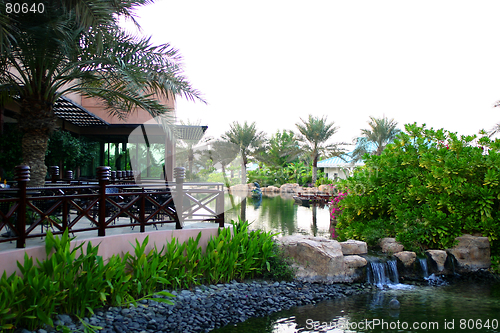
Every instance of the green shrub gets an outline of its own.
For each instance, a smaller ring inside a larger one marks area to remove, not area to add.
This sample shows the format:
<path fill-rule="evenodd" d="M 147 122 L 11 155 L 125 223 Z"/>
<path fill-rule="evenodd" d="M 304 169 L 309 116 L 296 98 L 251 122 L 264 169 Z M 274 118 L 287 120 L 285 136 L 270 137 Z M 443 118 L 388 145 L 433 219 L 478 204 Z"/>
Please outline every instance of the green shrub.
<path fill-rule="evenodd" d="M 479 233 L 488 237 L 492 246 L 492 253 L 498 253 L 498 242 L 500 234 L 500 140 L 491 141 L 488 137 L 482 137 L 476 142 L 476 136 L 458 136 L 442 129 L 438 130 L 428 129 L 414 125 L 405 125 L 406 131 L 399 134 L 393 144 L 388 145 L 381 155 L 365 155 L 365 166 L 355 171 L 353 176 L 341 182 L 339 186 L 349 194 L 339 203 L 343 213 L 338 217 L 337 231 L 341 240 L 354 237 L 367 240 L 383 235 L 395 237 L 404 244 L 406 248 L 419 251 L 429 248 L 446 248 L 454 245 L 455 238 L 465 233 Z"/>
<path fill-rule="evenodd" d="M 273 246 L 273 252 L 269 259 L 270 269 L 264 273 L 264 277 L 276 281 L 292 281 L 295 277 L 297 269 L 293 267 L 294 262 L 292 258 L 285 255 L 281 247 L 274 243 Z"/>

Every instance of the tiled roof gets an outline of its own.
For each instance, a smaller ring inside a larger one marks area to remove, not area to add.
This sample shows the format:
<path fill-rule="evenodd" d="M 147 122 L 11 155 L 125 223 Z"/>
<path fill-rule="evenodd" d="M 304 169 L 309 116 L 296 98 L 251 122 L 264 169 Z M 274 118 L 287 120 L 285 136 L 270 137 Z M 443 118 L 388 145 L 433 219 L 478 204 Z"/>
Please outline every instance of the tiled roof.
<path fill-rule="evenodd" d="M 352 152 L 353 154 L 352 150 L 351 152 L 344 154 L 339 157 L 332 157 L 318 162 L 318 167 L 336 167 L 357 166 L 361 166 L 365 163 L 361 160 L 354 162 L 352 160 Z M 367 147 L 368 151 L 373 151 L 377 149 L 377 148 L 376 144 L 372 142 L 368 142 Z"/>
<path fill-rule="evenodd" d="M 361 160 L 355 163 L 352 161 L 352 157 L 349 152 L 348 154 L 344 154 L 339 157 L 333 157 L 323 160 L 319 161 L 317 166 L 320 167 L 337 167 L 342 166 L 340 167 L 347 166 L 361 166 L 365 163 Z"/>
<path fill-rule="evenodd" d="M 54 103 L 54 112 L 56 116 L 75 125 L 80 127 L 93 126 L 99 126 L 108 125 L 110 124 L 96 116 L 88 111 L 83 107 L 65 97 L 61 97 Z"/>

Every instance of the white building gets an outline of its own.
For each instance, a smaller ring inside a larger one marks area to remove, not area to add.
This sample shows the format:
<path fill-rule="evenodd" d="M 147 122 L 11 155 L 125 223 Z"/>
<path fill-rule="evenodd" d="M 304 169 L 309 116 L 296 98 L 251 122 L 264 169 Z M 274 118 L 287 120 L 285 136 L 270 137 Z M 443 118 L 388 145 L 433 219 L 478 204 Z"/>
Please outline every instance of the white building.
<path fill-rule="evenodd" d="M 347 153 L 339 157 L 332 157 L 318 162 L 318 168 L 324 168 L 325 175 L 330 179 L 336 179 L 338 178 L 345 179 L 351 175 L 354 169 L 359 166 L 363 166 L 364 162 L 361 160 L 356 162 L 352 161 L 351 153 Z"/>

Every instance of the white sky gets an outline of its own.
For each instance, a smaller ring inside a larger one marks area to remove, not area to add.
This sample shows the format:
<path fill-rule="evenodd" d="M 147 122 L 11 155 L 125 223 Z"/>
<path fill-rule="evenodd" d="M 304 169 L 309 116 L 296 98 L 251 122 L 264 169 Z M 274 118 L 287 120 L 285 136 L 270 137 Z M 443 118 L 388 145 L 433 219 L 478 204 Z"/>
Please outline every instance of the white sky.
<path fill-rule="evenodd" d="M 296 129 L 295 124 L 309 115 L 326 116 L 340 128 L 333 141 L 352 141 L 367 124 L 369 116 L 394 118 L 402 129 L 405 123 L 415 122 L 466 134 L 475 134 L 482 128 L 489 129 L 500 122 L 500 108 L 493 108 L 500 95 L 500 1 L 444 1 L 318 0 L 305 1 L 259 0 L 248 1 L 222 0 L 157 0 L 156 4 L 147 6 L 137 11 L 144 35 L 151 35 L 154 43 L 169 43 L 181 52 L 187 77 L 194 87 L 203 93 L 208 105 L 181 100 L 177 104 L 177 114 L 180 119 L 201 120 L 201 124 L 210 126 L 206 134 L 216 137 L 228 130 L 231 121 L 256 121 L 258 129 L 270 135 L 281 129 Z"/>

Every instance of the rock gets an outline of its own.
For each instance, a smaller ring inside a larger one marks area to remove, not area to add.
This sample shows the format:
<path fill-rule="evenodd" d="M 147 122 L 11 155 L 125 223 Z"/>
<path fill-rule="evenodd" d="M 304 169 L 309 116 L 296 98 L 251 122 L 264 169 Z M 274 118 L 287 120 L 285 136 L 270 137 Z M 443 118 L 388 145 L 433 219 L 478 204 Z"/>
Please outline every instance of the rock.
<path fill-rule="evenodd" d="M 262 188 L 262 192 L 265 193 L 275 193 L 280 192 L 280 188 L 279 188 L 275 186 L 270 186 Z"/>
<path fill-rule="evenodd" d="M 366 259 L 356 256 L 352 256 L 346 261 L 342 252 L 342 248 L 339 242 L 320 237 L 314 237 L 298 235 L 293 235 L 278 239 L 286 255 L 293 257 L 298 265 L 297 278 L 301 280 L 316 282 L 353 282 L 360 274 L 357 270 L 362 264 L 366 265 Z"/>
<path fill-rule="evenodd" d="M 280 192 L 285 193 L 297 193 L 300 188 L 299 184 L 295 183 L 286 183 L 288 184 L 283 184 L 280 188 Z"/>
<path fill-rule="evenodd" d="M 230 187 L 230 192 L 248 192 L 250 190 L 250 186 L 248 185 L 252 185 L 253 188 L 253 184 L 238 184 Z"/>
<path fill-rule="evenodd" d="M 365 272 L 364 268 L 368 263 L 366 259 L 360 256 L 356 255 L 345 255 L 344 258 L 344 268 L 346 277 L 351 277 L 353 281 L 365 281 Z"/>
<path fill-rule="evenodd" d="M 400 252 L 404 250 L 404 246 L 400 243 L 396 242 L 395 238 L 382 238 L 380 242 L 380 246 L 382 250 L 382 252 L 392 254 Z"/>
<path fill-rule="evenodd" d="M 468 235 L 467 234 L 460 237 L 457 237 L 458 243 L 455 247 L 447 250 L 448 255 L 452 255 L 456 262 L 455 270 L 459 273 L 477 271 L 478 269 L 489 268 L 491 264 L 490 251 L 490 245 L 487 237 L 480 237 Z"/>
<path fill-rule="evenodd" d="M 300 191 L 299 193 L 304 194 L 314 194 L 318 193 L 318 188 L 316 187 L 303 187 Z"/>
<path fill-rule="evenodd" d="M 398 262 L 401 262 L 405 268 L 409 268 L 413 269 L 416 259 L 416 254 L 415 252 L 407 251 L 402 251 L 397 253 L 393 255 L 397 258 Z"/>
<path fill-rule="evenodd" d="M 429 260 L 430 265 L 429 266 L 429 273 L 443 273 L 445 270 L 445 264 L 447 259 L 447 255 L 446 251 L 442 250 L 428 250 L 425 252 Z"/>
<path fill-rule="evenodd" d="M 393 298 L 389 303 L 389 308 L 393 310 L 396 310 L 400 308 L 400 302 L 395 298 Z"/>
<path fill-rule="evenodd" d="M 334 186 L 330 184 L 326 184 L 324 185 L 320 185 L 318 188 L 319 191 L 325 193 L 333 194 L 335 190 L 334 191 Z"/>
<path fill-rule="evenodd" d="M 342 251 L 344 255 L 363 254 L 367 254 L 367 246 L 366 242 L 354 240 L 346 240 L 348 241 L 340 242 L 341 248 L 342 246 Z"/>
<path fill-rule="evenodd" d="M 397 261 L 397 265 L 399 274 L 408 278 L 416 278 L 417 276 L 416 274 L 417 270 L 415 269 L 416 257 L 417 257 L 415 252 L 407 251 L 404 251 L 393 254 Z"/>

